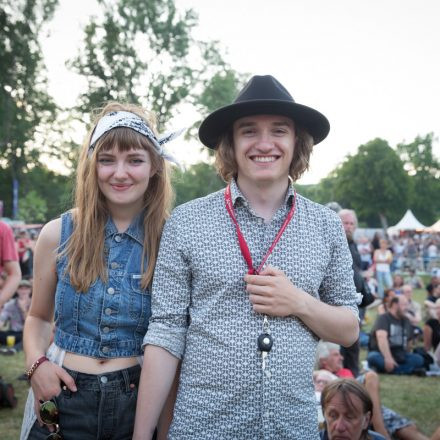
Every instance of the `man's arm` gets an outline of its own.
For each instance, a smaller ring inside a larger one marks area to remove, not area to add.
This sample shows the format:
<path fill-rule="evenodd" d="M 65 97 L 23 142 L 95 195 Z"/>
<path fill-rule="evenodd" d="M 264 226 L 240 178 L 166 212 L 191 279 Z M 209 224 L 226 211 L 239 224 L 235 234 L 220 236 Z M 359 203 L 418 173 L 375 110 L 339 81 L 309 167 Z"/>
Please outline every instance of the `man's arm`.
<path fill-rule="evenodd" d="M 385 370 L 390 373 L 397 365 L 397 364 L 393 357 L 389 346 L 388 337 L 388 332 L 385 330 L 376 330 L 376 337 L 379 349 L 384 358 L 385 364 Z"/>
<path fill-rule="evenodd" d="M 21 279 L 21 272 L 19 264 L 17 261 L 4 261 L 4 271 L 6 272 L 7 276 L 6 280 L 0 294 L 0 310 L 6 302 L 13 296 L 17 289 Z"/>
<path fill-rule="evenodd" d="M 296 316 L 319 337 L 327 341 L 336 343 L 346 346 L 350 346 L 357 340 L 359 333 L 359 325 L 357 319 L 351 310 L 347 307 L 330 305 L 318 300 L 293 284 L 281 270 L 269 266 L 258 275 L 246 275 L 244 279 L 247 284 L 246 288 L 250 295 L 250 299 L 255 312 L 275 316 Z"/>
<path fill-rule="evenodd" d="M 172 355 L 166 350 L 158 346 L 148 345 L 145 350 L 144 359 L 139 387 L 133 440 L 150 440 L 154 433 L 155 429 L 158 424 L 159 418 L 171 389 L 176 375 L 179 359 Z"/>

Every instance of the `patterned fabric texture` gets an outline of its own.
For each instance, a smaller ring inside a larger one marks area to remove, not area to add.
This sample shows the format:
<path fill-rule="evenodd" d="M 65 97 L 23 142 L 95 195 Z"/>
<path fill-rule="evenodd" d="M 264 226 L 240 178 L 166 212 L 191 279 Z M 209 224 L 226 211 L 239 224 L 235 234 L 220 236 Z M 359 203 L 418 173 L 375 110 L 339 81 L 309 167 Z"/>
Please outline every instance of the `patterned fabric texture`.
<path fill-rule="evenodd" d="M 172 426 L 169 435 L 169 439 L 284 439 L 315 440 L 319 439 L 316 406 L 312 375 L 318 338 L 297 317 L 269 318 L 270 328 L 274 341 L 264 373 L 262 369 L 261 355 L 257 350 L 257 337 L 262 331 L 263 316 L 253 312 L 243 280 L 247 267 L 240 251 L 234 226 L 225 208 L 224 189 L 208 196 L 177 207 L 165 226 L 153 285 L 152 300 L 152 317 L 143 343 L 161 346 L 177 357 L 183 358 L 179 389 Z M 298 195 L 295 215 L 266 263 L 284 271 L 296 286 L 329 304 L 349 307 L 357 317 L 356 294 L 353 282 L 352 261 L 340 220 L 335 213 Z M 283 222 L 293 198 L 293 189 L 289 187 L 284 203 L 269 224 L 257 216 L 233 181 L 231 192 L 237 218 L 252 255 L 254 265 L 258 266 Z"/>

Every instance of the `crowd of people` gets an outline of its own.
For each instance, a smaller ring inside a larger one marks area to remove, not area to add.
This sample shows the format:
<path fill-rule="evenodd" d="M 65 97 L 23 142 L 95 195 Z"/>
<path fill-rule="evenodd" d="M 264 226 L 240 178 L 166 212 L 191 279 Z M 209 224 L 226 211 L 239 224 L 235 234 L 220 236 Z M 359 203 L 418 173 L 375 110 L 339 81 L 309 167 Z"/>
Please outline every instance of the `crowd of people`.
<path fill-rule="evenodd" d="M 330 128 L 327 118 L 315 109 L 296 103 L 288 91 L 273 76 L 253 76 L 231 104 L 209 114 L 198 129 L 201 142 L 215 152 L 217 170 L 228 185 L 225 189 L 177 207 L 170 215 L 172 196 L 169 163 L 176 160 L 163 147 L 179 134 L 158 135 L 153 115 L 136 105 L 109 103 L 98 113 L 81 149 L 76 176 L 74 208 L 44 226 L 37 240 L 21 230 L 15 239 L 8 225 L 0 224 L 0 270 L 4 273 L 0 290 L 0 323 L 6 327 L 0 337 L 13 337 L 16 348 L 23 344 L 29 388 L 20 439 L 206 439 L 210 438 L 318 440 L 319 413 L 324 423 L 321 439 L 427 439 L 411 420 L 381 405 L 379 373 L 424 375 L 436 365 L 440 336 L 440 281 L 434 275 L 426 287 L 418 276 L 420 259 L 424 270 L 437 270 L 439 237 L 409 237 L 390 242 L 384 237 L 354 239 L 357 217 L 351 209 L 336 213 L 299 195 L 292 184 L 307 169 L 312 148 L 326 137 Z M 371 307 L 382 306 L 369 336 L 368 371 L 360 362 L 362 326 Z M 412 297 L 412 288 L 426 288 L 428 293 L 423 309 Z M 422 351 L 413 352 L 411 344 L 419 338 Z M 440 439 L 438 430 L 431 439 Z"/>

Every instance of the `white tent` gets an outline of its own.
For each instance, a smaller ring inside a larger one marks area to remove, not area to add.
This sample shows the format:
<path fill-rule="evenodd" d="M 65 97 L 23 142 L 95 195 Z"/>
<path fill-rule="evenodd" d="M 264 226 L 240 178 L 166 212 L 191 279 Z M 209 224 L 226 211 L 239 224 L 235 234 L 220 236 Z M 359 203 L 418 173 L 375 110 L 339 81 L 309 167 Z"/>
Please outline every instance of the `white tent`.
<path fill-rule="evenodd" d="M 425 226 L 418 221 L 410 209 L 408 209 L 402 219 L 395 225 L 390 227 L 389 230 L 396 231 L 401 231 L 420 230 L 425 229 Z"/>
<path fill-rule="evenodd" d="M 431 226 L 425 229 L 429 232 L 440 232 L 440 219 Z"/>

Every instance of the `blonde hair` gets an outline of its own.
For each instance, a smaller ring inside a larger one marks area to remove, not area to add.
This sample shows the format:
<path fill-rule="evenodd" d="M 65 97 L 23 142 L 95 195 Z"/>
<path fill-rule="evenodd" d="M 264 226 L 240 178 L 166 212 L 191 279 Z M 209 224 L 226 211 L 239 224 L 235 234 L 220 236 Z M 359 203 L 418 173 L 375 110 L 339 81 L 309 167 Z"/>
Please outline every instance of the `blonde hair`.
<path fill-rule="evenodd" d="M 143 275 L 141 284 L 145 290 L 151 283 L 158 252 L 160 238 L 165 221 L 169 214 L 173 197 L 173 192 L 171 187 L 169 166 L 153 147 L 147 138 L 141 134 L 127 127 L 118 127 L 107 132 L 96 142 L 94 150 L 89 154 L 89 145 L 93 129 L 89 133 L 82 147 L 77 170 L 74 208 L 72 211 L 74 228 L 68 243 L 61 255 L 67 255 L 68 259 L 66 271 L 70 276 L 71 285 L 78 291 L 85 293 L 99 276 L 105 283 L 108 277 L 105 265 L 104 250 L 104 231 L 109 213 L 106 204 L 106 200 L 99 188 L 97 178 L 97 156 L 100 151 L 108 151 L 116 145 L 119 151 L 127 151 L 131 149 L 142 149 L 148 151 L 151 159 L 153 175 L 150 177 L 147 190 L 144 195 L 144 238 L 142 259 L 140 263 L 140 270 Z M 134 105 L 109 102 L 99 113 L 95 119 L 94 128 L 100 119 L 106 114 L 113 111 L 128 111 L 136 114 L 146 121 L 156 135 L 155 120 L 153 115 Z M 146 253 L 148 257 L 148 263 L 145 270 L 144 263 Z"/>
<path fill-rule="evenodd" d="M 295 130 L 295 141 L 293 157 L 290 167 L 289 174 L 293 181 L 298 180 L 305 171 L 309 168 L 310 158 L 314 143 L 312 136 L 304 129 L 294 122 Z M 228 132 L 222 135 L 215 153 L 215 165 L 219 174 L 226 182 L 230 182 L 232 179 L 237 177 L 238 171 L 238 166 L 235 157 L 232 128 Z"/>

